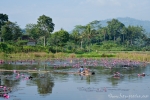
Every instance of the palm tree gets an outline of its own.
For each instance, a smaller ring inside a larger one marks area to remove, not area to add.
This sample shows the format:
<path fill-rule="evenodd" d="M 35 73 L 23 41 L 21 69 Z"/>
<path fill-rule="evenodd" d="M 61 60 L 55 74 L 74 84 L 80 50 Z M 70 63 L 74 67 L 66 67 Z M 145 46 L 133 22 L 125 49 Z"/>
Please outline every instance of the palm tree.
<path fill-rule="evenodd" d="M 125 26 L 124 26 L 121 31 L 122 35 L 122 41 L 124 44 L 125 36 L 127 34 L 127 30 Z"/>
<path fill-rule="evenodd" d="M 104 42 L 106 40 L 107 28 L 108 27 L 103 27 L 101 30 L 102 33 L 104 37 Z"/>
<path fill-rule="evenodd" d="M 88 48 L 90 53 L 90 45 L 92 45 L 91 40 L 94 35 L 95 37 L 95 32 L 96 34 L 95 30 L 92 30 L 90 25 L 89 23 L 86 27 L 85 31 L 83 35 L 88 41 Z"/>

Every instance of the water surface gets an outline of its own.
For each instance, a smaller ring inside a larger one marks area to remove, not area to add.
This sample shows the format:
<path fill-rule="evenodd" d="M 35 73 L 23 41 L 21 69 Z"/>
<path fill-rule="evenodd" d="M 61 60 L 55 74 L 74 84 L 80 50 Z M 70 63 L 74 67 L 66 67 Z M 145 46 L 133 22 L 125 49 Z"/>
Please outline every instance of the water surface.
<path fill-rule="evenodd" d="M 146 67 L 138 67 L 130 69 L 116 68 L 110 69 L 106 69 L 102 67 L 97 66 L 95 67 L 88 67 L 92 70 L 97 74 L 93 75 L 87 76 L 75 74 L 66 74 L 49 72 L 43 73 L 45 72 L 39 72 L 42 70 L 46 70 L 64 72 L 76 72 L 79 68 L 67 67 L 55 68 L 55 69 L 47 64 L 32 64 L 34 63 L 26 65 L 27 64 L 2 64 L 0 65 L 0 69 L 15 70 L 19 69 L 30 70 L 34 69 L 39 70 L 38 73 L 19 72 L 19 77 L 16 78 L 17 74 L 13 72 L 9 72 L 1 71 L 0 73 L 1 77 L 1 81 L 0 84 L 9 87 L 11 87 L 12 91 L 13 92 L 8 93 L 10 97 L 9 99 L 12 100 L 43 100 L 41 99 L 48 100 L 114 100 L 112 99 L 123 100 L 129 99 L 134 100 L 150 100 L 150 67 L 149 63 Z M 118 78 L 116 78 L 112 77 L 113 73 L 116 72 L 117 71 L 124 75 L 124 77 Z M 146 73 L 146 77 L 139 76 L 136 74 L 140 74 L 138 73 Z M 26 79 L 28 78 L 25 78 L 30 76 L 34 77 L 32 78 L 34 79 Z M 0 100 L 2 100 L 5 98 L 1 97 L 0 96 Z"/>

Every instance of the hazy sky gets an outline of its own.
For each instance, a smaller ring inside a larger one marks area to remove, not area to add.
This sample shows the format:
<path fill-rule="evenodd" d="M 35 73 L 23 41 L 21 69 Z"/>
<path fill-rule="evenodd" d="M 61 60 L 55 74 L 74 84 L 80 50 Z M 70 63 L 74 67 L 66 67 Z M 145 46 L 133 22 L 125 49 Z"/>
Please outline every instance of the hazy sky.
<path fill-rule="evenodd" d="M 53 23 L 55 24 L 55 31 L 57 31 L 61 29 L 62 28 L 68 31 L 71 31 L 74 27 L 76 25 L 85 25 L 90 22 L 96 20 L 102 20 L 111 18 L 124 17 L 129 17 L 142 20 L 150 20 L 150 0 L 0 0 L 0 13 L 7 14 L 8 16 L 10 21 L 15 22 L 22 28 L 25 28 L 26 24 L 30 24 L 31 23 L 36 24 L 39 17 L 40 16 L 44 14 L 44 15 L 48 16 L 53 19 Z"/>

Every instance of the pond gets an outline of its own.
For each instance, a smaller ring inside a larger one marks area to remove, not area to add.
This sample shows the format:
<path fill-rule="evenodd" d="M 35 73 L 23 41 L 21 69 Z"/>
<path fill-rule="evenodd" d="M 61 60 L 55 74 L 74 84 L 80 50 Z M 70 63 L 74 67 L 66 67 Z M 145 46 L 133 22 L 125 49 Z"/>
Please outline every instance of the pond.
<path fill-rule="evenodd" d="M 13 100 L 43 100 L 41 99 L 48 100 L 115 100 L 124 100 L 128 99 L 135 100 L 144 100 L 150 100 L 150 64 L 146 64 L 146 66 L 140 66 L 143 64 L 141 64 L 137 67 L 128 68 L 116 67 L 109 68 L 103 67 L 103 61 L 97 61 L 97 65 L 95 66 L 84 66 L 89 68 L 96 73 L 94 74 L 96 75 L 82 75 L 70 73 L 68 72 L 77 72 L 79 67 L 75 67 L 76 63 L 76 60 L 66 61 L 68 60 L 62 61 L 58 61 L 52 60 L 54 61 L 37 61 L 31 62 L 15 61 L 5 61 L 5 63 L 1 63 L 0 68 L 1 69 L 0 73 L 1 79 L 0 83 L 1 87 L 0 86 L 1 94 L 4 90 L 4 86 L 6 88 L 7 86 L 6 92 L 8 93 L 9 97 L 8 99 Z M 111 76 L 115 73 L 113 72 L 117 72 L 122 73 L 123 77 L 113 77 Z M 140 73 L 145 73 L 145 76 L 138 76 L 138 74 L 142 74 Z M 35 72 L 31 72 L 27 70 L 38 70 Z M 1 95 L 0 100 L 6 99 Z M 83 66 L 84 64 L 84 60 L 82 60 Z M 95 60 L 91 60 L 94 64 Z M 62 64 L 60 63 L 63 63 L 61 67 L 57 65 L 61 65 Z M 60 72 L 65 72 L 63 73 L 58 73 Z M 90 60 L 86 61 L 86 62 L 90 61 Z M 16 71 L 19 70 L 21 71 Z"/>

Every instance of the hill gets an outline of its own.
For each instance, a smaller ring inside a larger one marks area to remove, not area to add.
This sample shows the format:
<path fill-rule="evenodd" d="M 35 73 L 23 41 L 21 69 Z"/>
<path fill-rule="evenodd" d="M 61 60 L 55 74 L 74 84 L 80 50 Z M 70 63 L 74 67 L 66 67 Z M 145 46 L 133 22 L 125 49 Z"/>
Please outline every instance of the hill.
<path fill-rule="evenodd" d="M 128 17 L 124 17 L 126 18 L 115 18 L 117 19 L 126 26 L 130 26 L 128 25 L 135 26 L 141 26 L 145 29 L 146 33 L 150 33 L 150 21 L 145 20 L 144 22 L 144 20 L 140 20 Z M 101 20 L 100 22 L 102 26 L 107 26 L 107 21 L 113 20 L 111 19 L 107 19 L 105 20 Z"/>

